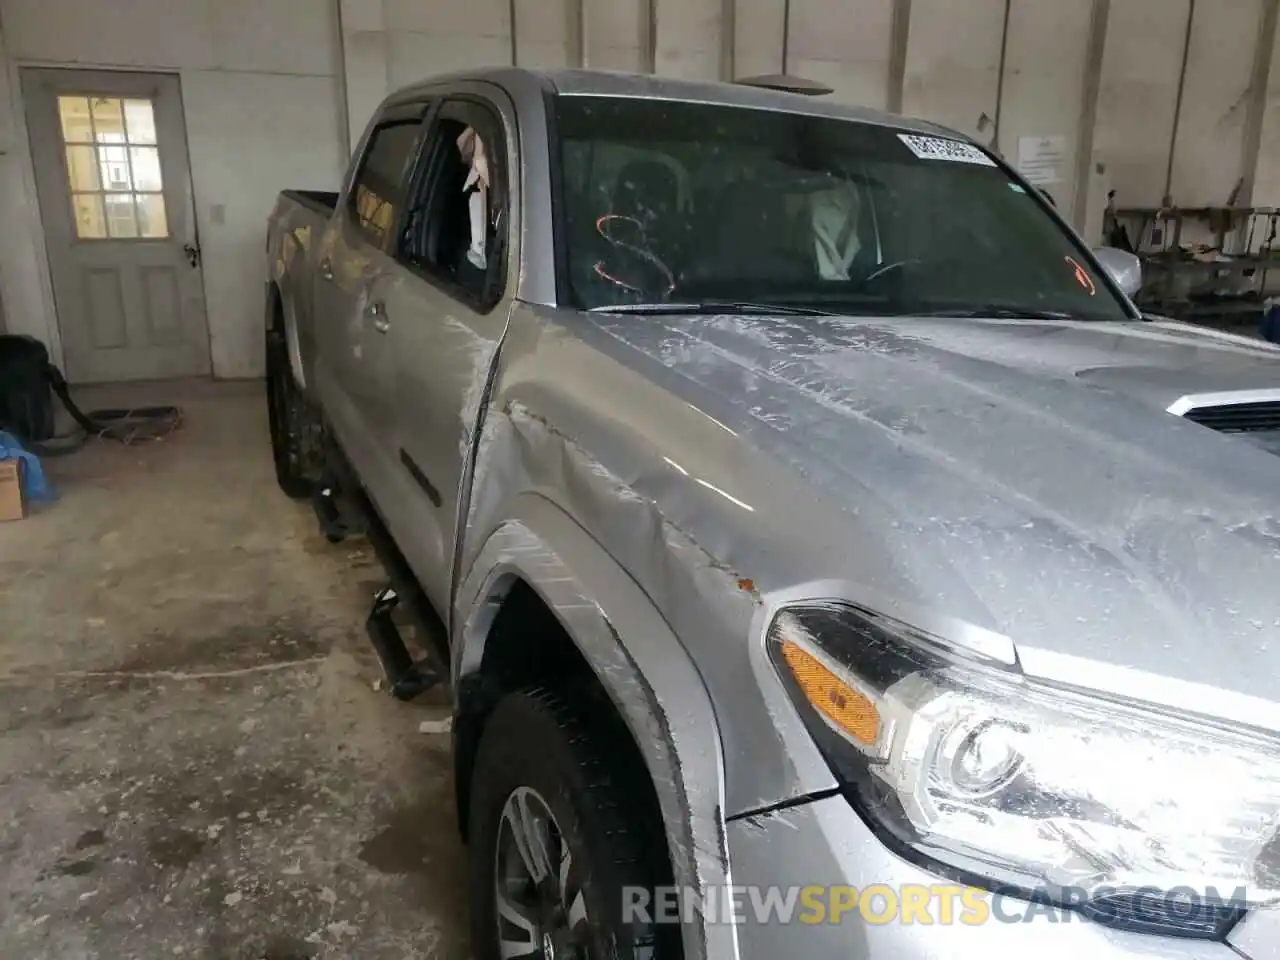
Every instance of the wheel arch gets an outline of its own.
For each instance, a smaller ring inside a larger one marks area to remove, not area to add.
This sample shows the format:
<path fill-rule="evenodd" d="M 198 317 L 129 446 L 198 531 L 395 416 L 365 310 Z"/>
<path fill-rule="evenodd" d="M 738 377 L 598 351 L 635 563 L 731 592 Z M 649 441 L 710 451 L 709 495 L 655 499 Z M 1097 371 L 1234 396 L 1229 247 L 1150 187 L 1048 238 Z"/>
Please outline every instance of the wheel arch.
<path fill-rule="evenodd" d="M 286 292 L 288 275 L 280 280 L 270 280 L 267 284 L 265 307 L 265 324 L 267 335 L 277 328 L 283 333 L 289 362 L 290 373 L 299 389 L 305 390 L 307 386 L 300 345 L 297 315 L 293 297 Z"/>
<path fill-rule="evenodd" d="M 488 538 L 456 594 L 451 670 L 458 692 L 459 724 L 455 727 L 461 812 L 469 782 L 468 736 L 467 717 L 479 699 L 483 713 L 485 652 L 501 611 L 513 595 L 528 589 L 555 619 L 606 694 L 629 733 L 656 795 L 675 884 L 684 889 L 704 890 L 730 884 L 724 817 L 724 778 L 720 736 L 711 698 L 694 664 L 657 609 L 621 567 L 560 508 L 534 493 L 517 498 L 512 513 Z M 687 958 L 734 957 L 738 952 L 733 926 L 703 922 L 684 930 L 684 953 Z"/>

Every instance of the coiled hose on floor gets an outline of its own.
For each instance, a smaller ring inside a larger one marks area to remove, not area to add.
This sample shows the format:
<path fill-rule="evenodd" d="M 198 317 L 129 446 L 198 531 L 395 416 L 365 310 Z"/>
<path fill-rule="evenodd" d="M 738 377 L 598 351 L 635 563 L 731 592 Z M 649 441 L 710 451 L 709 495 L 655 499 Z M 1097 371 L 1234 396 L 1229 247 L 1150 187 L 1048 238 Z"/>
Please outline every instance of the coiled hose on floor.
<path fill-rule="evenodd" d="M 76 452 L 92 438 L 111 439 L 127 445 L 160 439 L 174 432 L 182 423 L 182 411 L 176 406 L 154 406 L 130 408 L 109 408 L 85 412 L 72 400 L 68 384 L 59 370 L 50 363 L 48 370 L 50 385 L 77 425 L 77 429 L 68 434 L 31 444 L 35 452 L 43 456 L 58 456 Z"/>

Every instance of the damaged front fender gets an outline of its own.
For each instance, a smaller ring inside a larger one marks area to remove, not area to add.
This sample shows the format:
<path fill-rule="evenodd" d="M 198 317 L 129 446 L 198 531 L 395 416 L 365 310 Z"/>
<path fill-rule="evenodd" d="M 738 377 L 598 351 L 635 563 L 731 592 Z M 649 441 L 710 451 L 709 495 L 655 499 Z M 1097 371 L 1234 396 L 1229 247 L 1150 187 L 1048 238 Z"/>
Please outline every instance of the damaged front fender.
<path fill-rule="evenodd" d="M 675 882 L 698 890 L 729 883 L 725 836 L 723 756 L 712 702 L 700 676 L 661 616 L 622 568 L 564 512 L 543 497 L 528 492 L 516 499 L 507 519 L 485 540 L 458 592 L 452 672 L 459 685 L 480 668 L 489 629 L 511 583 L 518 577 L 539 594 L 598 677 L 641 750 L 662 811 Z M 703 922 L 684 929 L 686 958 L 730 958 L 739 955 L 733 927 Z"/>

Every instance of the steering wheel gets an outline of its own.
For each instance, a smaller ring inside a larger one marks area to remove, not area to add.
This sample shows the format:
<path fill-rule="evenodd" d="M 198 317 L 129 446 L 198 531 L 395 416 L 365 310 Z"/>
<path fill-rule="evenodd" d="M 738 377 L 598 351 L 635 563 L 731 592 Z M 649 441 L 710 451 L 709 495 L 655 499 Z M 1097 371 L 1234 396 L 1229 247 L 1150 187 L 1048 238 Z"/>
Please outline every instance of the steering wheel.
<path fill-rule="evenodd" d="M 922 259 L 918 257 L 911 257 L 892 262 L 884 265 L 873 271 L 861 280 L 860 285 L 870 284 L 879 278 L 889 273 L 903 268 L 909 266 L 923 263 Z"/>

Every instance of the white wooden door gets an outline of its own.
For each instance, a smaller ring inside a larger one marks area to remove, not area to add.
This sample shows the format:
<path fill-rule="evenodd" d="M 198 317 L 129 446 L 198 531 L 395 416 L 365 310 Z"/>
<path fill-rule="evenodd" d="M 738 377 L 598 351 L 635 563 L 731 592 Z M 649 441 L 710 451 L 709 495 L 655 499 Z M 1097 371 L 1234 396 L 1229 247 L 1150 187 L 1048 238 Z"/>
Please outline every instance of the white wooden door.
<path fill-rule="evenodd" d="M 77 384 L 209 375 L 210 351 L 203 285 L 195 227 L 187 147 L 179 81 L 175 75 L 30 68 L 21 72 L 40 205 L 68 379 Z"/>

